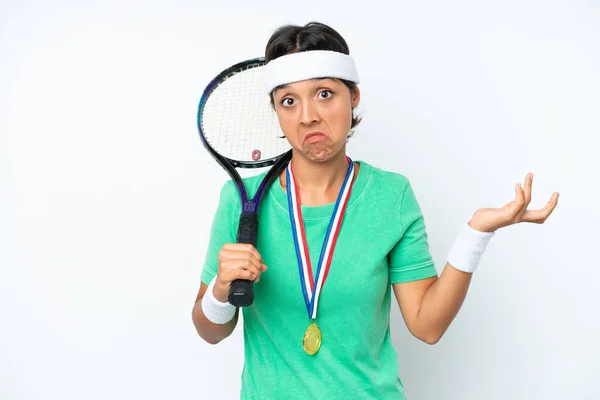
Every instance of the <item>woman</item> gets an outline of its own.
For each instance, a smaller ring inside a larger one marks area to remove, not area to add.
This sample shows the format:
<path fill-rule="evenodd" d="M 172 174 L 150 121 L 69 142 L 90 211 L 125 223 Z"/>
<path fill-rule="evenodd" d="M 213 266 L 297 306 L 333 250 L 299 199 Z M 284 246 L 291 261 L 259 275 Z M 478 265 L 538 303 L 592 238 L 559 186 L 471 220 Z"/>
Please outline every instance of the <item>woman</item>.
<path fill-rule="evenodd" d="M 244 309 L 245 366 L 242 375 L 241 399 L 404 399 L 404 389 L 398 374 L 397 356 L 390 338 L 390 304 L 393 291 L 408 329 L 414 336 L 432 345 L 440 339 L 457 313 L 465 297 L 472 275 L 489 240 L 499 228 L 521 222 L 543 223 L 557 205 L 557 192 L 543 210 L 526 210 L 531 198 L 532 175 L 528 173 L 524 186 L 517 185 L 515 200 L 501 208 L 478 210 L 464 226 L 448 256 L 448 262 L 438 278 L 430 253 L 423 217 L 408 179 L 400 174 L 383 171 L 364 162 L 353 162 L 346 156 L 346 143 L 352 129 L 359 121 L 352 113 L 360 101 L 359 80 L 345 40 L 334 29 L 319 23 L 310 23 L 305 26 L 283 26 L 274 33 L 267 44 L 265 75 L 267 89 L 282 129 L 294 154 L 287 169 L 272 186 L 261 207 L 257 247 L 234 243 L 240 206 L 232 181 L 224 185 L 213 225 L 199 293 L 193 309 L 193 320 L 199 335 L 209 343 L 216 344 L 231 334 L 237 323 L 239 310 L 227 302 L 230 283 L 237 278 L 254 280 L 255 301 Z M 246 186 L 253 193 L 263 175 L 245 179 Z"/>

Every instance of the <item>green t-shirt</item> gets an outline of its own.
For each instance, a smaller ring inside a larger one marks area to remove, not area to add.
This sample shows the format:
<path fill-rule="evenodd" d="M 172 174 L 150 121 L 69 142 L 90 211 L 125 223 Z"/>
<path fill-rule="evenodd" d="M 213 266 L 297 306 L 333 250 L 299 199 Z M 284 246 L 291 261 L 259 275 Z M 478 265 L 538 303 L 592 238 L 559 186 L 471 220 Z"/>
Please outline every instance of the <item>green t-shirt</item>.
<path fill-rule="evenodd" d="M 360 169 L 352 190 L 328 275 L 320 295 L 316 321 L 323 335 L 321 349 L 313 356 L 305 353 L 302 346 L 304 334 L 310 322 L 303 295 L 289 216 L 287 195 L 277 179 L 264 197 L 260 210 L 257 248 L 268 268 L 254 286 L 255 297 L 253 305 L 243 308 L 245 360 L 242 376 L 241 399 L 361 399 L 404 399 L 404 389 L 398 374 L 397 355 L 391 341 L 390 324 L 391 284 L 419 280 L 437 275 L 429 249 L 423 217 L 408 179 L 402 175 L 382 170 L 360 161 Z M 241 207 L 237 189 L 231 180 L 223 186 L 218 208 L 212 226 L 210 240 L 201 279 L 207 286 L 218 271 L 217 255 L 224 243 L 235 243 Z M 315 207 L 301 206 L 314 278 L 322 245 L 334 204 Z M 253 196 L 265 173 L 244 179 L 248 191 Z"/>

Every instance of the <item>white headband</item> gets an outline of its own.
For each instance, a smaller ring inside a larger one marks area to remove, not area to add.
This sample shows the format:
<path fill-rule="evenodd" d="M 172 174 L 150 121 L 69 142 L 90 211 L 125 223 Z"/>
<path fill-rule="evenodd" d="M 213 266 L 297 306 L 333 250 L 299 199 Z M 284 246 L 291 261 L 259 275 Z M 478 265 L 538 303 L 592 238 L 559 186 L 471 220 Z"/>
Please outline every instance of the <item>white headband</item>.
<path fill-rule="evenodd" d="M 315 78 L 325 78 L 329 77 L 347 80 L 356 83 L 360 83 L 353 58 L 349 55 L 332 51 L 314 50 L 289 54 L 284 56 L 279 57 L 267 63 L 264 68 L 264 77 L 266 94 L 270 94 L 272 90 L 278 86 L 289 83 Z"/>

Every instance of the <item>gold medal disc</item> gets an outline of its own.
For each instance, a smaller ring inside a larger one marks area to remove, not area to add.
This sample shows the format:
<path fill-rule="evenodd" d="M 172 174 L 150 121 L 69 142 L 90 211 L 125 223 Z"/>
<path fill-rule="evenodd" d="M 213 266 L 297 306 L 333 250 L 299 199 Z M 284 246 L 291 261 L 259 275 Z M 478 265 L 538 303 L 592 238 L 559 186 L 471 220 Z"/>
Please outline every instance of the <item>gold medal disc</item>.
<path fill-rule="evenodd" d="M 304 351 L 309 355 L 313 355 L 318 352 L 322 342 L 322 334 L 319 328 L 316 323 L 312 323 L 307 329 L 304 335 L 303 344 Z"/>

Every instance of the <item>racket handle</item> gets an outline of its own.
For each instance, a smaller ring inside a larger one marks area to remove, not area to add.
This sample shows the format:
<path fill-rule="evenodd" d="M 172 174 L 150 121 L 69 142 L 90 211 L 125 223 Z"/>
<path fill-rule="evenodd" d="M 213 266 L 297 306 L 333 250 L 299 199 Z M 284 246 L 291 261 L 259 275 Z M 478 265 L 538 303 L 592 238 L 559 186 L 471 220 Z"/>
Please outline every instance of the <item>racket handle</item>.
<path fill-rule="evenodd" d="M 245 307 L 251 305 L 254 299 L 253 282 L 249 280 L 237 279 L 231 283 L 228 299 L 229 303 L 237 307 Z M 240 218 L 240 220 L 237 235 L 237 243 L 251 244 L 256 247 L 258 228 L 258 217 L 257 213 L 243 213 Z"/>
<path fill-rule="evenodd" d="M 244 213 L 240 216 L 240 220 L 237 235 L 237 243 L 251 244 L 256 247 L 258 228 L 258 217 L 257 213 L 252 212 L 250 213 Z"/>

